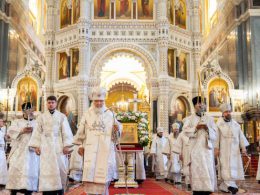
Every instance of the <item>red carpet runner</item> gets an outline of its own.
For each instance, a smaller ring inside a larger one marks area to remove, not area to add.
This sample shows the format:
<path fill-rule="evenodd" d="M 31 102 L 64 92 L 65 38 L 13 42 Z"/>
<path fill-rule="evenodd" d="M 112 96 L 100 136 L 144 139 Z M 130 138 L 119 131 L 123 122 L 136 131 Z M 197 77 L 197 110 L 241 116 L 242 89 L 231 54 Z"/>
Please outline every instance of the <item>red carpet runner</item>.
<path fill-rule="evenodd" d="M 173 187 L 172 185 L 166 184 L 162 182 L 157 182 L 151 179 L 147 179 L 143 184 L 139 185 L 139 189 L 129 188 L 129 193 L 139 194 L 152 195 L 168 195 L 179 194 L 177 195 L 188 194 L 178 189 Z M 109 189 L 109 195 L 122 194 L 126 194 L 126 190 L 123 188 L 114 188 L 112 184 Z M 66 193 L 66 195 L 86 195 L 86 194 L 81 186 L 78 187 L 73 189 Z"/>

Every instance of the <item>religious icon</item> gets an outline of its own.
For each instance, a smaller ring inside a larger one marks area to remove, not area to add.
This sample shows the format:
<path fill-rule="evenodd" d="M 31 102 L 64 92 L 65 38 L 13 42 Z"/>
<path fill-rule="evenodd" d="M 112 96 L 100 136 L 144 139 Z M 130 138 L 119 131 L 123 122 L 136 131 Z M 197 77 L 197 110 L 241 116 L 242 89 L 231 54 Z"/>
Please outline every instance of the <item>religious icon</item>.
<path fill-rule="evenodd" d="M 76 24 L 80 16 L 80 0 L 73 0 L 73 25 L 75 22 Z"/>
<path fill-rule="evenodd" d="M 180 27 L 181 28 L 186 29 L 186 16 L 187 12 L 186 8 L 186 4 L 185 0 L 179 0 L 180 4 L 178 8 L 178 9 L 175 10 L 175 25 Z"/>
<path fill-rule="evenodd" d="M 153 19 L 153 0 L 139 0 L 138 3 L 138 19 Z"/>
<path fill-rule="evenodd" d="M 169 23 L 173 25 L 174 23 L 174 0 L 168 0 L 167 5 L 167 14 Z"/>
<path fill-rule="evenodd" d="M 121 144 L 137 144 L 138 142 L 138 136 L 137 127 L 137 123 L 122 123 L 122 125 L 123 127 L 121 136 L 120 141 Z"/>
<path fill-rule="evenodd" d="M 63 28 L 71 24 L 71 9 L 69 9 L 67 4 L 67 0 L 61 0 L 60 13 L 60 28 Z"/>
<path fill-rule="evenodd" d="M 227 82 L 221 79 L 214 79 L 209 85 L 208 91 L 209 107 L 209 111 L 219 111 L 219 106 L 223 103 L 228 103 L 229 96 L 228 93 L 228 87 Z"/>
<path fill-rule="evenodd" d="M 178 97 L 175 102 L 172 109 L 173 110 L 172 117 L 173 115 L 175 119 L 176 118 L 178 121 L 182 121 L 182 119 L 186 117 L 187 113 L 187 109 L 186 105 L 184 101 L 181 97 Z"/>
<path fill-rule="evenodd" d="M 242 100 L 240 99 L 235 99 L 234 102 L 234 107 L 233 108 L 234 112 L 243 112 Z"/>
<path fill-rule="evenodd" d="M 131 19 L 131 10 L 132 0 L 117 0 L 116 3 L 116 17 L 119 19 Z"/>
<path fill-rule="evenodd" d="M 64 52 L 62 53 L 60 53 L 59 56 L 60 56 L 59 61 L 59 67 L 58 65 L 59 71 L 59 80 L 64 79 L 68 77 L 68 58 L 66 53 Z"/>
<path fill-rule="evenodd" d="M 33 106 L 37 108 L 37 99 L 38 89 L 37 84 L 34 80 L 29 77 L 26 77 L 19 81 L 19 82 L 17 86 L 18 104 L 18 111 L 21 111 L 21 107 L 23 103 L 30 101 L 31 102 Z"/>
<path fill-rule="evenodd" d="M 179 56 L 179 57 L 176 58 L 176 77 L 184 80 L 187 80 L 187 54 L 181 52 Z"/>
<path fill-rule="evenodd" d="M 109 19 L 109 13 L 110 11 L 109 6 L 110 8 L 109 4 L 109 0 L 95 0 L 94 3 L 94 18 L 97 19 Z"/>
<path fill-rule="evenodd" d="M 175 77 L 173 76 L 175 76 L 174 73 L 174 63 L 175 65 L 174 60 L 174 55 L 175 57 L 174 52 L 175 54 L 174 49 L 168 49 L 168 72 L 169 76 Z"/>
<path fill-rule="evenodd" d="M 79 50 L 77 49 L 73 49 L 72 52 L 72 76 L 77 76 L 79 72 Z"/>

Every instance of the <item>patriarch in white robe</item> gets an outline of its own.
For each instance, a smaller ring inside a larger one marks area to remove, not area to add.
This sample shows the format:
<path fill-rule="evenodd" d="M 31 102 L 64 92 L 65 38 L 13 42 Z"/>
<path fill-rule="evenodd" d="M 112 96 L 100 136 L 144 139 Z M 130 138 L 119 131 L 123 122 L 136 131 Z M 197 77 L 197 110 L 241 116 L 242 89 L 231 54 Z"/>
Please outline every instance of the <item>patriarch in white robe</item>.
<path fill-rule="evenodd" d="M 33 118 L 33 108 L 31 102 L 27 102 L 23 104 L 22 103 L 23 118 L 12 121 L 11 125 L 8 129 L 8 134 L 12 141 L 12 147 L 9 156 L 9 162 L 8 181 L 6 186 L 6 190 L 7 189 L 11 190 L 11 195 L 16 195 L 19 191 L 27 195 L 31 195 L 33 191 L 38 191 L 39 162 L 39 157 L 35 153 L 33 149 L 29 147 L 29 142 L 33 132 L 36 131 L 36 122 Z"/>
<path fill-rule="evenodd" d="M 153 138 L 151 146 L 150 153 L 152 156 L 153 160 L 152 171 L 155 172 L 156 180 L 166 179 L 167 175 L 167 156 L 163 155 L 163 149 L 167 143 L 168 142 L 166 137 L 163 135 L 164 131 L 165 130 L 161 127 L 158 127 L 157 130 L 157 135 Z"/>
<path fill-rule="evenodd" d="M 0 118 L 0 188 L 2 185 L 2 187 L 6 185 L 7 181 L 7 174 L 8 176 L 7 170 L 7 166 L 5 150 L 5 143 L 6 127 L 4 125 L 4 119 L 2 118 Z"/>
<path fill-rule="evenodd" d="M 244 180 L 244 171 L 242 159 L 240 149 L 243 155 L 247 155 L 246 152 L 246 148 L 249 144 L 244 135 L 239 124 L 232 118 L 231 114 L 232 110 L 230 104 L 225 103 L 220 106 L 220 110 L 222 113 L 222 117 L 218 119 L 217 126 L 218 127 L 217 132 L 217 138 L 215 144 L 215 155 L 219 158 L 220 166 L 220 179 L 224 181 L 220 185 L 220 190 L 226 192 L 230 192 L 235 195 L 238 191 L 238 187 L 236 184 L 236 180 Z"/>
<path fill-rule="evenodd" d="M 83 174 L 82 181 L 84 182 L 85 190 L 88 194 L 109 194 L 108 189 L 110 182 L 116 177 L 115 173 L 117 172 L 116 155 L 116 145 L 118 141 L 121 129 L 121 125 L 116 119 L 113 112 L 105 106 L 106 89 L 99 87 L 93 89 L 90 97 L 93 101 L 91 107 L 86 111 L 81 120 L 77 133 L 74 138 L 74 144 L 78 145 L 80 146 L 78 150 L 79 154 L 83 157 Z"/>
<path fill-rule="evenodd" d="M 36 154 L 40 156 L 39 187 L 39 191 L 43 191 L 43 195 L 48 195 L 52 194 L 59 195 L 64 195 L 64 189 L 66 186 L 67 181 L 68 165 L 68 154 L 72 152 L 73 140 L 73 135 L 66 116 L 57 110 L 56 109 L 57 104 L 57 100 L 55 96 L 49 96 L 47 99 L 47 110 L 37 117 L 37 128 L 33 133 L 30 142 L 29 146 L 35 149 Z"/>
<path fill-rule="evenodd" d="M 180 186 L 182 177 L 181 172 L 181 164 L 179 154 L 174 153 L 173 150 L 173 146 L 177 139 L 179 133 L 179 129 L 180 127 L 179 123 L 173 123 L 172 126 L 172 131 L 168 137 L 167 136 L 168 142 L 164 147 L 163 152 L 163 154 L 166 154 L 168 159 L 167 168 L 168 173 L 167 174 L 167 179 L 168 179 L 173 183 Z"/>
<path fill-rule="evenodd" d="M 208 116 L 204 114 L 205 110 L 205 105 L 200 96 L 197 96 L 192 99 L 195 110 L 195 114 L 192 115 L 184 119 L 184 123 L 181 134 L 180 134 L 176 143 L 174 146 L 173 151 L 180 154 L 183 153 L 183 172 L 186 177 L 190 176 L 190 182 L 192 190 L 194 195 L 203 195 L 203 194 L 207 195 L 212 193 L 216 188 L 216 178 L 214 162 L 214 150 L 213 145 L 216 138 L 216 126 L 213 118 Z"/>

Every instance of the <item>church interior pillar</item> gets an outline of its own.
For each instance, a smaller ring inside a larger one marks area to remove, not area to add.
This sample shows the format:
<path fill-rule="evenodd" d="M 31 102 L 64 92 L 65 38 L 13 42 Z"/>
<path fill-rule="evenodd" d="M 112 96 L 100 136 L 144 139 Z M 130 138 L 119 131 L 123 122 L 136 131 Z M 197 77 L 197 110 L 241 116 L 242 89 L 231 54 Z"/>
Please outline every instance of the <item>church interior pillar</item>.
<path fill-rule="evenodd" d="M 90 65 L 89 58 L 89 44 L 81 44 L 81 46 L 79 48 L 79 73 L 77 83 L 78 102 L 78 121 L 80 121 L 80 119 L 89 106 L 88 91 L 88 78 Z"/>
<path fill-rule="evenodd" d="M 163 77 L 165 78 L 159 78 L 159 91 L 158 108 L 158 113 L 159 115 L 158 120 L 158 126 L 163 127 L 165 132 L 165 135 L 168 135 L 169 129 L 168 130 L 169 122 L 169 116 L 168 118 L 169 112 L 169 82 L 168 77 Z"/>
<path fill-rule="evenodd" d="M 53 95 L 54 91 L 53 86 L 53 81 L 55 80 L 56 76 L 56 71 L 54 55 L 54 49 L 53 51 L 55 35 L 54 34 L 55 29 L 54 27 L 55 15 L 56 11 L 55 2 L 54 0 L 48 0 L 46 1 L 47 5 L 47 27 L 45 35 L 45 52 L 46 70 L 45 89 L 44 98 L 45 102 L 47 97 L 51 95 Z"/>
<path fill-rule="evenodd" d="M 2 19 L 0 19 L 0 67 L 1 71 L 0 76 L 0 88 L 6 88 L 6 87 L 11 84 L 8 81 L 8 50 L 9 52 L 8 45 L 8 38 L 9 24 L 7 20 L 4 19 L 7 17 L 2 17 Z M 1 8 L 0 10 L 1 14 L 6 15 L 6 1 L 1 1 L 0 8 Z"/>

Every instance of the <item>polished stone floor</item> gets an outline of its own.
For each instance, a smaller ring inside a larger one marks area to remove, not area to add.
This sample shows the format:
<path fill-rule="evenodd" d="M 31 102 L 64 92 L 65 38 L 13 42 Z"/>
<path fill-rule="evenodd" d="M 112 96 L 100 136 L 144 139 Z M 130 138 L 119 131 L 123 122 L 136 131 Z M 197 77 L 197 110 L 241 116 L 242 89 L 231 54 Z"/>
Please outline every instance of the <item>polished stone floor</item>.
<path fill-rule="evenodd" d="M 259 194 L 260 195 L 260 186 L 255 179 L 256 178 L 249 177 L 251 178 L 246 178 L 246 180 L 237 182 L 240 188 L 240 190 L 238 194 L 242 194 L 253 195 Z M 187 195 L 192 194 L 191 191 L 187 191 L 185 185 L 183 184 L 178 186 L 174 186 L 171 184 L 167 183 L 164 181 L 157 181 L 158 184 L 169 191 L 172 192 L 173 195 Z M 0 190 L 0 195 L 8 195 L 10 194 L 8 190 L 2 190 L 1 192 Z M 215 192 L 214 195 L 225 194 L 229 194 L 227 193 Z M 71 188 L 74 188 L 79 185 L 75 184 L 77 185 L 70 184 Z M 41 195 L 41 193 L 34 193 L 34 195 Z M 74 195 L 78 195 L 80 194 L 76 194 Z"/>

